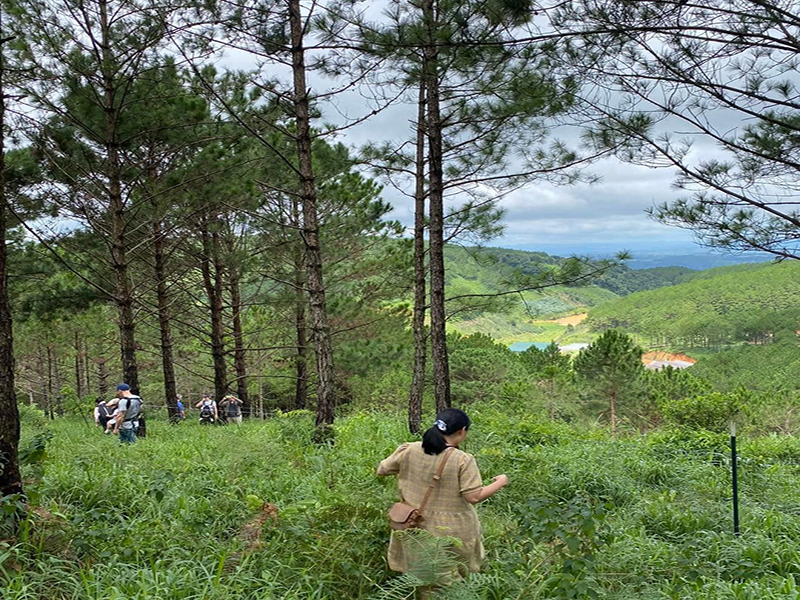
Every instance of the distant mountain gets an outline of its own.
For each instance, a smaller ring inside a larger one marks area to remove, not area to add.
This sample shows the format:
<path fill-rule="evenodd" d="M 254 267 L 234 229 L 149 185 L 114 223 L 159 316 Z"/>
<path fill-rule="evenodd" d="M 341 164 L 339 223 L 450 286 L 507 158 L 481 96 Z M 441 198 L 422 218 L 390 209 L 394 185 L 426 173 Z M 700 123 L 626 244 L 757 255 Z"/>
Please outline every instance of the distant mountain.
<path fill-rule="evenodd" d="M 508 282 L 520 275 L 534 276 L 544 268 L 551 268 L 564 262 L 565 258 L 544 253 L 491 247 L 465 247 L 448 246 L 445 255 L 447 276 L 446 284 L 464 286 L 464 282 L 478 282 L 489 290 L 496 291 L 509 289 Z M 617 295 L 625 295 L 639 291 L 654 289 L 675 284 L 694 272 L 686 267 L 662 267 L 650 269 L 632 269 L 624 265 L 609 270 L 590 285 L 572 289 L 588 289 L 596 287 L 610 291 Z M 595 305 L 598 299 L 607 300 L 607 295 L 598 297 L 594 295 L 587 305 Z M 570 308 L 564 308 L 553 312 L 562 312 Z"/>
<path fill-rule="evenodd" d="M 705 270 L 717 267 L 748 263 L 763 263 L 769 261 L 774 257 L 767 254 L 757 253 L 736 255 L 732 254 L 700 253 L 676 254 L 653 252 L 633 252 L 633 258 L 626 263 L 631 268 L 637 270 L 664 267 L 682 267 L 694 270 Z"/>

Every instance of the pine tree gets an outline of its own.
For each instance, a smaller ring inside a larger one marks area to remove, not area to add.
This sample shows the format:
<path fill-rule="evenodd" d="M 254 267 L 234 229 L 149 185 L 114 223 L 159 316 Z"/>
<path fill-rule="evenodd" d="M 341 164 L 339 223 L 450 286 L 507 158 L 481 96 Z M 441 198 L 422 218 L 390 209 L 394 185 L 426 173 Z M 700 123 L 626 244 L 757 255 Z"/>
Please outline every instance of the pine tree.
<path fill-rule="evenodd" d="M 7 192 L 6 179 L 6 155 L 5 144 L 6 122 L 6 95 L 5 82 L 6 78 L 5 43 L 9 41 L 4 30 L 0 30 L 0 498 L 14 494 L 21 494 L 23 490 L 18 458 L 18 447 L 20 435 L 20 422 L 16 399 L 11 307 L 8 286 L 8 274 L 6 237 L 10 211 L 10 203 Z M 0 20 L 5 15 L 0 14 Z"/>
<path fill-rule="evenodd" d="M 593 396 L 603 398 L 608 404 L 608 414 L 612 433 L 616 432 L 616 427 L 621 406 L 630 404 L 634 394 L 638 391 L 638 385 L 645 371 L 642 361 L 643 350 L 635 344 L 630 336 L 613 329 L 605 332 L 588 347 L 581 350 L 572 364 L 578 381 L 588 389 Z"/>

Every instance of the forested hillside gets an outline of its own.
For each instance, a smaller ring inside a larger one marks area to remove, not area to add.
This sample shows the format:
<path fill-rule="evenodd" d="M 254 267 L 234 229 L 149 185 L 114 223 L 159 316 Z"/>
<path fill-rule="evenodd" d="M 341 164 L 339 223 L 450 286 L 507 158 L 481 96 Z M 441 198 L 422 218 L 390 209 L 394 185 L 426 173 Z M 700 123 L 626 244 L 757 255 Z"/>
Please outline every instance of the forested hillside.
<path fill-rule="evenodd" d="M 743 340 L 762 342 L 770 340 L 776 331 L 797 329 L 800 321 L 800 267 L 797 263 L 747 265 L 714 269 L 705 274 L 693 275 L 688 282 L 655 290 L 636 293 L 592 309 L 581 330 L 585 332 L 598 332 L 611 328 L 618 328 L 655 339 L 664 338 L 667 344 L 678 338 L 702 338 L 710 341 Z"/>
<path fill-rule="evenodd" d="M 580 285 L 545 286 L 540 291 L 527 289 L 535 279 L 550 270 L 564 265 L 567 259 L 542 253 L 496 248 L 447 246 L 445 256 L 447 271 L 447 296 L 471 296 L 450 320 L 451 328 L 466 333 L 484 332 L 504 341 L 550 341 L 567 333 L 567 324 L 551 322 L 554 317 L 587 310 L 631 293 L 673 285 L 695 272 L 682 267 L 671 267 L 637 270 L 631 269 L 622 264 L 603 269 L 596 276 L 582 280 Z M 526 289 L 519 293 L 507 294 L 516 289 Z M 507 295 L 493 296 L 499 293 Z"/>

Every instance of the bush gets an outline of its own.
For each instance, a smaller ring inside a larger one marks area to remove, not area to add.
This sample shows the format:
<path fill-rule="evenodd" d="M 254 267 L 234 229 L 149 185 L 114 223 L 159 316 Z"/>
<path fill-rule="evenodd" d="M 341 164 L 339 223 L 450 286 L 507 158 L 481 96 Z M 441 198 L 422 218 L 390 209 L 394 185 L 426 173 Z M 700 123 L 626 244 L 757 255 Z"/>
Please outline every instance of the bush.
<path fill-rule="evenodd" d="M 29 404 L 19 404 L 18 406 L 20 421 L 22 424 L 30 426 L 32 428 L 42 428 L 46 426 L 47 420 L 45 413 L 41 410 L 34 406 Z"/>
<path fill-rule="evenodd" d="M 711 455 L 729 452 L 730 438 L 728 434 L 715 431 L 672 426 L 658 431 L 647 437 L 647 444 L 663 452 L 674 455 L 687 453 L 697 455 L 707 454 Z"/>

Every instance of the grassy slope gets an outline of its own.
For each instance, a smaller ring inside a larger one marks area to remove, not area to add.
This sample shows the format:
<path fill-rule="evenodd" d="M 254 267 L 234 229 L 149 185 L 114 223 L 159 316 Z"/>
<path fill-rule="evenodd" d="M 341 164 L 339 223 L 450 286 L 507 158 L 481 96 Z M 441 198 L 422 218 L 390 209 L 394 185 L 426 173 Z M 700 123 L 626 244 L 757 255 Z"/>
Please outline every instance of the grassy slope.
<path fill-rule="evenodd" d="M 450 324 L 450 329 L 467 334 L 478 332 L 489 334 L 502 343 L 510 344 L 517 341 L 589 341 L 596 337 L 596 328 L 585 326 L 576 330 L 551 322 L 554 317 L 580 312 L 609 303 L 615 307 L 614 301 L 638 290 L 655 290 L 694 280 L 710 279 L 725 275 L 744 274 L 763 268 L 764 264 L 744 264 L 695 272 L 682 267 L 666 267 L 637 270 L 621 267 L 613 269 L 593 284 L 581 287 L 559 287 L 507 297 L 505 306 L 486 306 L 479 310 L 462 312 Z M 543 266 L 557 265 L 563 259 L 543 253 L 497 248 L 464 248 L 451 246 L 446 249 L 447 291 L 449 297 L 465 294 L 490 294 L 514 288 L 510 283 L 515 273 L 534 274 Z M 487 301 L 481 298 L 474 303 Z"/>
<path fill-rule="evenodd" d="M 800 263 L 750 265 L 713 269 L 679 285 L 636 293 L 592 309 L 589 318 L 581 327 L 581 332 L 595 332 L 612 327 L 618 327 L 627 331 L 644 335 L 715 326 L 725 328 L 762 314 L 797 310 L 800 316 Z"/>
<path fill-rule="evenodd" d="M 517 341 L 549 341 L 561 337 L 568 327 L 545 322 L 555 316 L 571 313 L 612 300 L 618 297 L 614 292 L 591 285 L 580 287 L 570 287 L 560 286 L 541 291 L 530 291 L 506 297 L 508 304 L 502 309 L 473 311 L 464 313 L 462 319 L 452 321 L 449 328 L 464 333 L 484 332 L 505 343 Z M 550 265 L 557 263 L 560 259 L 539 253 L 490 248 L 480 250 L 448 247 L 446 257 L 447 281 L 447 293 L 450 297 L 463 294 L 490 294 L 514 288 L 508 285 L 517 269 L 529 276 L 539 264 Z"/>
<path fill-rule="evenodd" d="M 192 598 L 237 600 L 369 598 L 398 580 L 383 565 L 388 536 L 385 512 L 396 497 L 395 481 L 375 478 L 374 465 L 407 438 L 402 415 L 362 413 L 337 421 L 334 446 L 312 445 L 313 422 L 310 416 L 279 418 L 235 428 L 201 428 L 191 421 L 175 427 L 153 420 L 148 439 L 126 449 L 76 420 L 48 424 L 53 431 L 42 482 L 26 484 L 42 508 L 33 517 L 35 525 L 16 547 L 0 540 L 0 595 L 4 600 L 85 598 L 174 600 Z M 520 532 L 520 514 L 530 499 L 585 497 L 610 503 L 604 532 L 613 534 L 597 553 L 597 573 L 592 587 L 609 600 L 665 598 L 758 598 L 762 600 L 797 597 L 788 577 L 800 577 L 798 471 L 790 463 L 745 461 L 740 472 L 743 536 L 735 538 L 730 531 L 728 467 L 658 437 L 610 440 L 604 432 L 579 430 L 538 420 L 521 408 L 472 406 L 474 425 L 465 448 L 476 456 L 485 480 L 500 472 L 508 472 L 513 485 L 477 508 L 483 523 L 488 562 L 485 575 L 471 578 L 472 598 L 534 599 L 555 597 L 542 589 L 543 580 L 559 572 L 560 562 L 551 560 L 551 546 Z M 252 520 L 262 500 L 279 506 L 278 526 L 267 523 L 253 552 L 241 554 L 247 544 L 240 536 L 243 524 Z M 782 437 L 781 452 L 792 461 L 800 460 L 800 442 Z M 744 440 L 743 456 L 762 454 L 775 443 Z M 23 446 L 42 424 L 24 423 Z M 436 598 L 455 598 L 444 592 Z"/>

